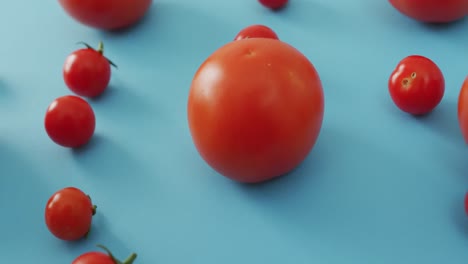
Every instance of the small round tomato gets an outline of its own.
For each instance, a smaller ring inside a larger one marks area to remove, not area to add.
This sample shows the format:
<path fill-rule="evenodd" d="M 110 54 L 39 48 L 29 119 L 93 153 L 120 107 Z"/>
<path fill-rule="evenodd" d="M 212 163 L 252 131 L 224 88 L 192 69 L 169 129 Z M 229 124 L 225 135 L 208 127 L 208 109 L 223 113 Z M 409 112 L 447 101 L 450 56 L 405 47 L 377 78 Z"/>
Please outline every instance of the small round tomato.
<path fill-rule="evenodd" d="M 239 41 L 233 41 L 218 49 L 205 60 L 196 72 L 190 88 L 188 102 L 188 122 L 194 144 L 204 160 L 213 168 L 221 174 L 236 181 L 250 183 L 260 182 L 275 178 L 290 172 L 302 162 L 314 146 L 320 132 L 324 113 L 324 97 L 320 78 L 312 63 L 299 51 L 287 43 L 269 38 L 252 38 Z"/>
<path fill-rule="evenodd" d="M 396 67 L 391 74 L 388 83 L 388 87 L 391 98 L 399 109 L 410 114 L 417 115 L 423 115 L 432 111 L 441 101 L 443 97 L 445 89 L 445 82 L 443 74 L 440 69 L 433 61 L 426 57 L 418 55 L 412 55 L 406 57 L 398 63 Z"/>
<path fill-rule="evenodd" d="M 132 26 L 142 19 L 149 9 L 152 4 L 152 0 L 58 0 L 61 6 L 66 12 L 70 16 L 77 21 L 85 25 L 95 28 L 105 30 L 113 30 L 125 28 Z"/>
<path fill-rule="evenodd" d="M 105 247 L 101 245 L 97 245 L 99 247 L 106 251 L 106 253 L 95 251 L 84 253 L 76 258 L 72 263 L 73 264 L 132 264 L 135 260 L 137 258 L 137 254 L 136 253 L 132 253 L 126 260 L 122 261 L 119 260 L 115 258 L 113 254 Z"/>
<path fill-rule="evenodd" d="M 464 81 L 458 97 L 458 120 L 462 135 L 466 143 L 468 144 L 468 76 L 467 76 Z"/>
<path fill-rule="evenodd" d="M 74 240 L 78 240 L 86 236 L 90 230 L 92 222 L 92 218 L 96 211 L 96 206 L 92 204 L 91 198 L 78 188 L 72 187 L 66 187 L 54 193 L 47 202 L 45 209 L 45 219 L 46 225 L 50 232 L 56 237 L 62 240 L 70 241 Z"/>
<path fill-rule="evenodd" d="M 107 89 L 111 76 L 111 65 L 117 67 L 113 62 L 109 60 L 103 55 L 104 49 L 103 43 L 101 41 L 97 51 L 84 42 L 83 44 L 87 46 L 86 48 L 77 50 L 71 53 L 66 59 L 63 68 L 63 78 L 68 88 L 73 92 L 78 95 L 91 98 L 99 96 Z"/>
<path fill-rule="evenodd" d="M 280 9 L 284 7 L 285 7 L 288 2 L 288 0 L 258 0 L 262 5 L 268 8 L 275 10 Z"/>
<path fill-rule="evenodd" d="M 95 131 L 95 123 L 96 123 L 94 111 L 87 101 L 77 96 L 72 95 L 68 95 L 57 98 L 51 103 L 47 109 L 44 122 L 46 131 L 49 137 L 56 143 L 64 147 L 75 148 L 81 147 L 90 141 Z"/>
<path fill-rule="evenodd" d="M 467 14 L 468 8 L 468 0 L 389 0 L 390 4 L 401 13 L 413 19 L 427 23 L 447 23 L 456 21 L 462 19 Z"/>
<path fill-rule="evenodd" d="M 279 39 L 276 33 L 270 28 L 264 25 L 251 25 L 241 30 L 236 36 L 234 40 L 236 41 L 238 40 L 250 38 L 266 38 Z"/>

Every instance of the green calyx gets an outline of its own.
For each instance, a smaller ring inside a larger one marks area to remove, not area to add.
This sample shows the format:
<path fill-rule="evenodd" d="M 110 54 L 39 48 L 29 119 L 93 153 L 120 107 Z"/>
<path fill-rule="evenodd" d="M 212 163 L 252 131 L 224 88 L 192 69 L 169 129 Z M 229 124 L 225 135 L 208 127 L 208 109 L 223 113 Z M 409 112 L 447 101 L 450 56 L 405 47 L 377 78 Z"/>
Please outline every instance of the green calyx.
<path fill-rule="evenodd" d="M 128 258 L 123 261 L 116 259 L 109 249 L 102 245 L 98 245 L 96 246 L 104 250 L 114 262 L 116 264 L 133 264 L 133 263 L 137 257 L 137 255 L 136 253 L 132 253 Z"/>
<path fill-rule="evenodd" d="M 82 41 L 78 42 L 77 43 L 77 44 L 81 44 L 85 46 L 86 46 L 86 48 L 93 50 L 97 52 L 102 55 L 104 55 L 104 45 L 102 41 L 100 41 L 98 45 L 98 49 L 97 50 L 92 47 L 88 44 Z M 109 64 L 116 68 L 118 68 L 117 65 L 107 58 L 105 57 Z"/>

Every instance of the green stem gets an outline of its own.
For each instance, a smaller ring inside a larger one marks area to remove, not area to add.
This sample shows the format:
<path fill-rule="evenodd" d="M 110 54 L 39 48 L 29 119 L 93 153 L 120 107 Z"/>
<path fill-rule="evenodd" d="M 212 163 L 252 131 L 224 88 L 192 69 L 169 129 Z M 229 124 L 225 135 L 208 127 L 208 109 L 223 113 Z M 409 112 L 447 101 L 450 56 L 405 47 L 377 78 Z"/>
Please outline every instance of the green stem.
<path fill-rule="evenodd" d="M 115 263 L 116 264 L 133 264 L 133 263 L 137 257 L 137 255 L 136 253 L 132 253 L 129 257 L 122 262 L 114 257 L 114 256 L 109 249 L 102 245 L 98 244 L 97 247 L 99 247 L 104 250 Z"/>
<path fill-rule="evenodd" d="M 93 48 L 88 44 L 82 41 L 78 42 L 77 43 L 77 44 L 81 44 L 85 46 L 89 49 L 92 49 L 96 51 L 102 55 L 104 54 L 104 45 L 102 41 L 100 41 L 98 45 L 98 49 L 96 50 Z M 118 68 L 116 64 L 109 59 L 107 57 L 106 59 L 109 63 L 109 64 L 117 69 Z"/>
<path fill-rule="evenodd" d="M 104 52 L 104 45 L 102 41 L 100 41 L 98 45 L 97 53 L 98 52 L 101 54 L 105 53 Z"/>
<path fill-rule="evenodd" d="M 132 253 L 122 264 L 132 264 L 135 260 L 137 258 L 137 254 L 136 253 Z"/>

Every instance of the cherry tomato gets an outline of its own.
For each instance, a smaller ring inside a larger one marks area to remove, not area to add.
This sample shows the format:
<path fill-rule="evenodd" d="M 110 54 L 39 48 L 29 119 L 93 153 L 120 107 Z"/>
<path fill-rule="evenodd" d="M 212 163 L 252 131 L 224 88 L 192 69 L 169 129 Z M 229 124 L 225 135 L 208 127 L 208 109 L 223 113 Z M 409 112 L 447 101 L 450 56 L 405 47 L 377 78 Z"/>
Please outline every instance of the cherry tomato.
<path fill-rule="evenodd" d="M 443 97 L 445 89 L 445 82 L 443 74 L 437 65 L 431 60 L 423 56 L 417 55 L 412 55 L 406 57 L 398 63 L 396 67 L 391 74 L 388 83 L 388 88 L 392 99 L 398 108 L 405 112 L 415 115 L 423 115 L 432 111 L 441 101 Z"/>
<path fill-rule="evenodd" d="M 465 194 L 464 205 L 465 212 L 468 216 L 468 193 Z"/>
<path fill-rule="evenodd" d="M 45 222 L 50 232 L 56 237 L 62 240 L 70 241 L 74 240 L 78 240 L 85 237 L 90 230 L 92 222 L 92 218 L 96 211 L 96 206 L 92 204 L 91 198 L 78 188 L 72 187 L 66 187 L 54 193 L 47 202 L 45 210 Z"/>
<path fill-rule="evenodd" d="M 215 51 L 204 61 L 196 72 L 191 85 L 188 100 L 188 120 L 193 142 L 204 160 L 220 174 L 240 182 L 252 183 L 265 181 L 288 173 L 301 163 L 314 146 L 320 132 L 324 113 L 324 98 L 321 81 L 312 63 L 295 48 L 284 42 L 268 38 L 252 38 L 239 41 L 233 41 Z"/>
<path fill-rule="evenodd" d="M 71 53 L 66 59 L 63 68 L 63 77 L 66 84 L 71 91 L 78 95 L 91 98 L 99 96 L 107 89 L 111 76 L 111 65 L 117 67 L 113 62 L 109 60 L 103 55 L 104 49 L 103 43 L 101 41 L 97 51 L 84 42 L 87 48 L 77 50 Z"/>
<path fill-rule="evenodd" d="M 125 28 L 132 26 L 142 19 L 149 9 L 152 4 L 152 0 L 58 0 L 61 6 L 66 12 L 70 16 L 77 21 L 85 25 L 95 28 L 105 30 L 113 30 Z"/>
<path fill-rule="evenodd" d="M 467 76 L 464 81 L 461 88 L 458 99 L 458 120 L 462 135 L 466 143 L 468 144 L 468 76 Z"/>
<path fill-rule="evenodd" d="M 72 95 L 68 95 L 57 98 L 51 103 L 47 109 L 44 122 L 46 131 L 49 137 L 56 143 L 64 147 L 75 148 L 81 147 L 90 141 L 95 131 L 95 115 L 93 110 L 87 101 L 77 96 Z"/>
<path fill-rule="evenodd" d="M 288 0 L 258 0 L 260 4 L 261 4 L 266 7 L 275 10 L 280 9 L 284 7 L 285 7 L 288 2 Z"/>
<path fill-rule="evenodd" d="M 468 8 L 468 0 L 389 0 L 390 4 L 401 13 L 411 18 L 421 22 L 432 23 L 447 23 L 462 19 L 467 14 Z"/>
<path fill-rule="evenodd" d="M 115 258 L 113 254 L 105 247 L 101 245 L 97 245 L 99 247 L 106 251 L 106 253 L 95 251 L 84 253 L 76 258 L 72 263 L 73 264 L 132 264 L 135 260 L 137 258 L 137 254 L 136 253 L 132 253 L 126 260 L 122 261 L 119 260 Z"/>
<path fill-rule="evenodd" d="M 270 28 L 264 25 L 251 25 L 241 30 L 236 36 L 234 40 L 236 41 L 239 40 L 249 38 L 266 38 L 279 39 L 276 33 Z"/>

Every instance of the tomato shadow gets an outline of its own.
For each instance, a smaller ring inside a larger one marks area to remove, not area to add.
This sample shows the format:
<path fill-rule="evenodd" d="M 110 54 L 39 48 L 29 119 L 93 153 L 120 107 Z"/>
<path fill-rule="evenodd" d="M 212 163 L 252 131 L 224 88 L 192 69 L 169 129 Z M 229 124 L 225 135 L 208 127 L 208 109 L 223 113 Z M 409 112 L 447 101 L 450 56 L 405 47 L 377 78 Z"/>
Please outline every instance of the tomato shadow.
<path fill-rule="evenodd" d="M 279 10 L 273 13 L 281 13 L 273 15 L 282 15 L 278 18 L 288 23 L 290 22 L 294 23 L 298 27 L 304 27 L 310 29 L 316 29 L 321 28 L 331 32 L 335 29 L 339 31 L 336 32 L 342 32 L 342 28 L 341 30 L 340 27 L 345 26 L 344 19 L 344 14 L 337 14 L 337 10 L 331 7 L 326 5 L 322 2 L 320 3 L 316 1 L 298 1 L 293 3 L 289 3 L 284 9 Z M 317 27 L 317 25 L 327 25 L 322 27 Z M 336 19 L 342 17 L 343 19 Z"/>
<path fill-rule="evenodd" d="M 254 204 L 259 211 L 265 214 L 267 218 L 277 222 L 280 228 L 291 229 L 291 227 L 302 229 L 304 236 L 308 227 L 313 221 L 313 204 L 319 200 L 317 192 L 325 180 L 324 177 L 328 174 L 330 169 L 328 160 L 333 159 L 332 146 L 329 145 L 331 139 L 325 134 L 329 132 L 324 129 L 313 149 L 301 164 L 292 171 L 281 176 L 265 182 L 252 184 L 240 183 L 236 183 L 240 190 L 246 198 L 248 203 Z M 303 209 L 308 207 L 308 211 Z M 310 202 L 308 206 L 305 205 Z"/>
<path fill-rule="evenodd" d="M 142 164 L 127 150 L 115 141 L 99 134 L 95 134 L 92 140 L 88 144 L 81 148 L 72 150 L 74 159 L 79 166 L 92 177 L 95 184 L 103 184 L 107 182 L 111 179 L 114 186 L 117 184 L 124 184 L 120 187 L 126 186 L 127 182 L 130 177 L 134 180 L 139 178 L 134 176 L 141 173 Z"/>
<path fill-rule="evenodd" d="M 141 72 L 156 73 L 155 68 L 162 67 L 170 74 L 177 77 L 184 76 L 183 71 L 187 68 L 192 72 L 210 53 L 233 38 L 233 33 L 238 29 L 226 23 L 220 16 L 216 17 L 211 13 L 198 9 L 186 7 L 183 3 L 169 2 L 158 2 L 153 4 L 146 18 L 139 26 L 124 34 L 118 34 L 107 32 L 101 32 L 102 38 L 112 43 L 112 50 L 120 56 L 115 59 L 120 68 L 124 67 L 128 69 L 139 68 Z"/>
<path fill-rule="evenodd" d="M 456 197 L 458 198 L 454 200 L 453 205 L 451 208 L 450 206 L 451 214 L 448 215 L 452 215 L 454 225 L 466 239 L 467 244 L 468 242 L 468 217 L 465 211 L 464 204 L 464 193 L 462 193 Z"/>
<path fill-rule="evenodd" d="M 148 126 L 148 120 L 157 119 L 162 120 L 168 116 L 169 109 L 164 109 L 162 104 L 158 103 L 158 100 L 163 100 L 163 98 L 157 98 L 153 99 L 148 96 L 145 96 L 143 91 L 139 91 L 135 86 L 137 84 L 129 84 L 116 80 L 115 80 L 101 96 L 90 100 L 90 102 L 97 115 L 99 115 L 97 122 L 103 121 L 107 122 L 111 122 L 116 125 L 119 125 L 119 129 L 124 130 L 129 129 L 129 133 L 137 133 L 144 130 L 136 131 L 134 127 L 141 127 L 141 124 L 145 124 Z M 126 124 L 125 126 L 121 126 L 122 122 Z"/>
<path fill-rule="evenodd" d="M 11 95 L 12 90 L 10 88 L 6 80 L 2 78 L 0 78 L 0 100 L 3 99 L 4 99 L 10 95 Z"/>
<path fill-rule="evenodd" d="M 457 146 L 464 143 L 462 136 L 461 131 L 458 124 L 457 109 L 457 102 L 453 100 L 447 99 L 442 101 L 433 111 L 427 114 L 418 116 L 411 116 L 418 121 L 423 125 L 435 133 L 446 141 L 451 143 Z"/>
<path fill-rule="evenodd" d="M 154 182 L 157 178 L 150 173 L 147 164 L 137 158 L 137 153 L 132 152 L 124 147 L 113 139 L 96 134 L 93 141 L 85 148 L 73 150 L 73 157 L 80 170 L 82 170 L 85 176 L 91 178 L 90 188 L 103 188 L 107 191 L 111 190 L 117 193 L 128 195 L 135 198 L 142 197 L 142 199 L 154 191 Z"/>
<path fill-rule="evenodd" d="M 420 28 L 425 29 L 436 32 L 443 32 L 448 34 L 453 30 L 463 30 L 466 25 L 468 21 L 468 20 L 465 16 L 464 18 L 454 21 L 450 22 L 442 23 L 431 22 L 427 23 L 416 21 L 415 22 Z"/>
<path fill-rule="evenodd" d="M 119 29 L 104 30 L 100 30 L 101 33 L 105 35 L 126 36 L 124 35 L 130 34 L 134 31 L 139 30 L 140 27 L 144 27 L 148 22 L 154 15 L 155 10 L 154 5 L 155 7 L 155 1 L 153 1 L 153 2 L 146 13 L 140 20 L 133 24 L 126 27 L 118 28 Z"/>
<path fill-rule="evenodd" d="M 122 143 L 108 137 L 96 135 L 94 141 L 84 149 L 73 150 L 73 157 L 82 175 L 90 179 L 87 187 L 88 193 L 93 193 L 92 198 L 97 206 L 97 212 L 94 217 L 92 229 L 87 239 L 79 241 L 74 245 L 70 244 L 69 251 L 97 249 L 95 244 L 103 244 L 111 250 L 120 258 L 124 259 L 134 250 L 139 250 L 137 246 L 130 246 L 131 240 L 129 236 L 141 230 L 140 226 L 131 231 L 135 223 L 142 222 L 148 212 L 147 203 L 143 202 L 134 203 L 137 201 L 150 201 L 155 199 L 154 195 L 159 189 L 158 178 L 154 174 L 154 170 L 144 162 L 138 159 L 136 153 L 124 147 L 126 142 Z"/>
<path fill-rule="evenodd" d="M 105 212 L 99 212 L 94 216 L 92 226 L 90 232 L 87 237 L 80 240 L 61 242 L 59 246 L 60 250 L 66 250 L 70 254 L 76 257 L 86 252 L 95 251 L 105 252 L 96 245 L 102 245 L 108 248 L 114 255 L 117 259 L 122 260 L 129 256 L 133 251 L 129 245 L 130 244 L 124 242 L 124 238 L 116 233 L 111 228 L 110 222 L 106 215 L 105 208 L 99 209 L 100 210 Z"/>
<path fill-rule="evenodd" d="M 408 166 L 412 163 L 399 156 L 398 148 L 388 149 L 381 145 L 368 139 L 360 130 L 353 131 L 340 129 L 340 125 L 327 123 L 323 128 L 316 146 L 301 166 L 285 177 L 260 185 L 238 185 L 245 196 L 246 202 L 254 206 L 255 210 L 264 215 L 264 221 L 271 222 L 279 230 L 297 239 L 310 240 L 332 239 L 331 243 L 342 242 L 341 232 L 350 232 L 356 235 L 359 231 L 350 231 L 368 224 L 368 229 L 364 230 L 371 240 L 376 238 L 372 236 L 380 229 L 392 210 L 401 210 L 394 198 L 397 187 L 408 193 L 413 193 L 411 187 L 418 180 L 407 176 L 414 173 L 421 174 L 420 168 Z M 379 210 L 377 204 L 386 203 L 394 208 Z M 399 164 L 398 168 L 393 166 L 389 161 Z M 345 222 L 341 220 L 344 215 L 349 216 Z M 370 199 L 378 196 L 377 200 Z M 373 212 L 370 217 L 369 211 Z"/>
<path fill-rule="evenodd" d="M 53 184 L 47 183 L 42 172 L 36 169 L 32 162 L 26 158 L 25 154 L 19 151 L 11 144 L 5 141 L 0 141 L 0 166 L 2 170 L 0 177 L 0 207 L 2 211 L 0 222 L 0 231 L 4 242 L 2 245 L 2 258 L 7 259 L 14 259 L 20 263 L 27 263 L 30 257 L 23 254 L 18 254 L 19 249 L 29 248 L 28 253 L 40 256 L 38 252 L 47 251 L 47 245 L 44 241 L 56 239 L 49 232 L 46 227 L 43 220 L 45 206 L 50 194 L 54 191 Z"/>

